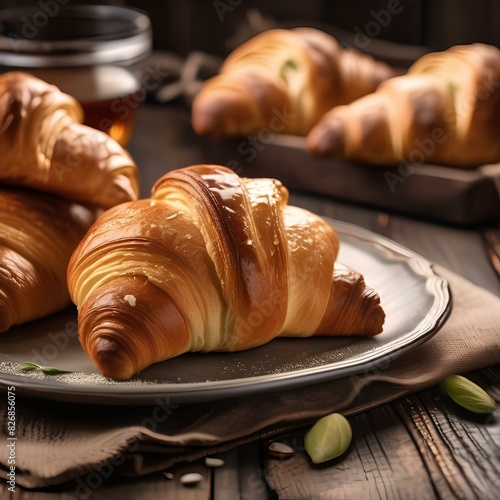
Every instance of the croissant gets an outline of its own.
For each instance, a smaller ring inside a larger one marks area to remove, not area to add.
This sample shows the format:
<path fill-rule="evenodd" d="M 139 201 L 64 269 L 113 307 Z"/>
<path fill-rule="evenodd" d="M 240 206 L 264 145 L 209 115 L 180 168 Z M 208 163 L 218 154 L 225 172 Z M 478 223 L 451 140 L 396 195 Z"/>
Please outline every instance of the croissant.
<path fill-rule="evenodd" d="M 70 303 L 69 295 L 66 284 L 66 270 L 71 254 L 95 218 L 95 214 L 83 206 L 68 200 L 46 194 L 15 188 L 0 188 L 0 333 L 6 331 L 13 325 L 27 322 L 45 316 L 63 308 Z"/>
<path fill-rule="evenodd" d="M 482 43 L 453 47 L 445 51 L 425 55 L 410 67 L 408 74 L 390 79 L 382 83 L 374 93 L 348 105 L 336 107 L 327 113 L 308 135 L 307 146 L 313 154 L 328 155 L 338 158 L 382 165 L 393 165 L 403 162 L 436 164 L 446 166 L 469 168 L 500 161 L 500 50 Z"/>
<path fill-rule="evenodd" d="M 137 167 L 128 154 L 113 140 L 103 133 L 80 124 L 82 113 L 80 106 L 73 98 L 41 80 L 22 72 L 10 72 L 0 76 L 0 332 L 4 332 L 12 326 L 40 318 L 71 304 L 66 282 L 66 271 L 70 256 L 83 236 L 102 210 L 119 203 L 136 199 L 138 195 Z"/>
<path fill-rule="evenodd" d="M 311 28 L 268 30 L 254 37 L 234 50 L 223 63 L 220 74 L 207 81 L 194 99 L 192 109 L 192 125 L 197 133 L 215 137 L 242 136 L 255 133 L 265 128 L 275 132 L 305 136 L 322 115 L 334 106 L 351 102 L 358 98 L 374 91 L 379 83 L 396 74 L 395 70 L 383 63 L 353 50 L 342 48 L 333 37 L 321 31 Z"/>
<path fill-rule="evenodd" d="M 104 376 L 125 380 L 152 364 L 188 352 L 233 351 L 249 349 L 266 343 L 278 336 L 345 335 L 375 335 L 381 331 L 385 316 L 378 295 L 366 286 L 360 274 L 344 266 L 334 266 L 339 246 L 337 235 L 323 219 L 303 209 L 287 205 L 288 191 L 278 180 L 241 178 L 229 169 L 214 165 L 198 165 L 166 173 L 154 186 L 151 198 L 123 204 L 108 210 L 90 229 L 72 255 L 68 268 L 68 286 L 72 300 L 78 307 L 79 340 L 86 353 Z"/>
<path fill-rule="evenodd" d="M 8 72 L 0 76 L 0 183 L 23 186 L 60 195 L 69 199 L 108 208 L 116 204 L 138 198 L 138 175 L 135 163 L 119 144 L 102 132 L 81 124 L 83 113 L 77 101 L 54 86 L 23 72 Z"/>

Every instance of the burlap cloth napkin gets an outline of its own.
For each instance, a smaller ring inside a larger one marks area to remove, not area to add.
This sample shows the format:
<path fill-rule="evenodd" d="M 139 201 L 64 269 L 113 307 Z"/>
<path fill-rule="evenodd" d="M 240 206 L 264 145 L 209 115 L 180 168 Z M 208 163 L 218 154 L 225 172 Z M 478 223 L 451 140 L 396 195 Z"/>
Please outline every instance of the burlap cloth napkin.
<path fill-rule="evenodd" d="M 170 405 L 160 401 L 156 407 L 137 407 L 85 405 L 17 398 L 17 414 L 16 483 L 31 488 L 53 485 L 83 476 L 100 474 L 106 478 L 112 470 L 127 474 L 143 474 L 164 469 L 176 463 L 219 452 L 249 441 L 271 436 L 310 423 L 321 416 L 335 411 L 351 415 L 436 384 L 449 374 L 466 372 L 500 363 L 500 298 L 474 285 L 444 268 L 436 266 L 435 270 L 448 279 L 453 299 L 453 310 L 445 325 L 428 341 L 383 366 L 358 375 L 285 392 L 198 404 Z M 8 447 L 0 446 L 1 474 L 6 477 Z M 6 428 L 5 405 L 0 411 L 3 434 Z"/>

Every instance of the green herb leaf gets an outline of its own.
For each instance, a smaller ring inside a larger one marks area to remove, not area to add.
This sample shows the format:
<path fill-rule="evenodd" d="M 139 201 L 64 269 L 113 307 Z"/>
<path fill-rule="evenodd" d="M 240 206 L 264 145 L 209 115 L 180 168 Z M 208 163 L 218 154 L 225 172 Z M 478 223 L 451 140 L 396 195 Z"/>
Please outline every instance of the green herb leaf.
<path fill-rule="evenodd" d="M 47 366 L 43 366 L 33 363 L 29 362 L 25 362 L 20 364 L 20 369 L 25 371 L 38 370 L 42 371 L 43 373 L 50 374 L 59 374 L 70 373 L 70 372 L 66 370 L 62 370 L 54 367 Z"/>
<path fill-rule="evenodd" d="M 20 364 L 20 369 L 26 371 L 28 371 L 41 368 L 40 367 L 40 366 L 36 364 L 28 362 L 27 362 Z"/>
<path fill-rule="evenodd" d="M 46 366 L 42 366 L 40 367 L 41 371 L 42 371 L 47 374 L 59 374 L 70 373 L 70 372 L 66 370 L 62 370 L 54 367 Z"/>

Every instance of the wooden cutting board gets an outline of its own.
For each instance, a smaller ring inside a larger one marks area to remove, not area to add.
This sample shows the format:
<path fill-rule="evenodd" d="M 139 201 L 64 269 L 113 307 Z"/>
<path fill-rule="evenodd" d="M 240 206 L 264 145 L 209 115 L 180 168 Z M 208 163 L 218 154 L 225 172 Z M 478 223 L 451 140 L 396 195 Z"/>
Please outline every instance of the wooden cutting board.
<path fill-rule="evenodd" d="M 500 164 L 481 166 L 471 170 L 452 168 L 420 163 L 401 163 L 396 166 L 381 167 L 314 156 L 307 152 L 304 138 L 270 133 L 258 137 L 228 140 L 200 139 L 206 161 L 226 165 L 241 175 L 252 177 L 266 176 L 278 178 L 291 190 L 311 193 L 393 212 L 408 214 L 461 226 L 475 226 L 488 223 L 500 222 Z"/>

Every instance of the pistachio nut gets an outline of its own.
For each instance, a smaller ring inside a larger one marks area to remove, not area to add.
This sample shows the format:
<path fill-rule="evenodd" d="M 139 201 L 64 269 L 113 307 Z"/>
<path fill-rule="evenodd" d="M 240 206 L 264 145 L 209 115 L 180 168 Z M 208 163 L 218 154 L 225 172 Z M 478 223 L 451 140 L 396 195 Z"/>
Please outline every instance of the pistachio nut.
<path fill-rule="evenodd" d="M 333 459 L 343 454 L 348 448 L 352 439 L 352 430 L 349 421 L 342 415 L 338 413 L 332 413 L 318 420 L 306 434 L 304 440 L 305 449 L 313 462 L 317 464 Z"/>
<path fill-rule="evenodd" d="M 495 407 L 495 401 L 479 386 L 463 376 L 457 375 L 451 375 L 444 380 L 441 385 L 444 390 L 454 402 L 470 411 L 477 413 L 484 414 L 492 413 Z"/>

